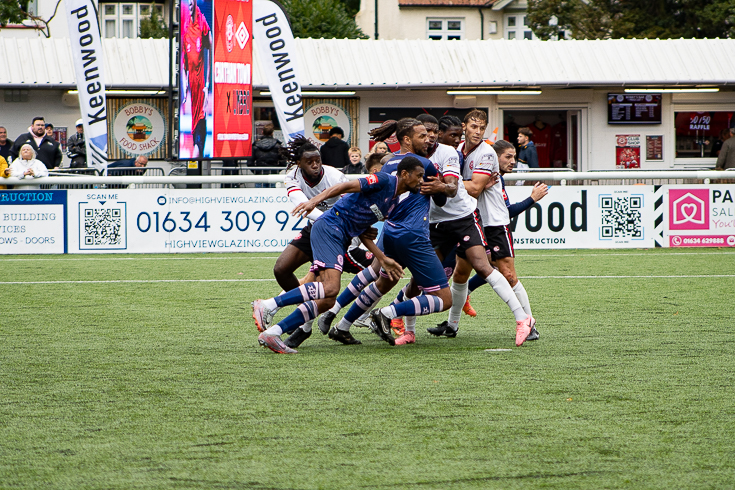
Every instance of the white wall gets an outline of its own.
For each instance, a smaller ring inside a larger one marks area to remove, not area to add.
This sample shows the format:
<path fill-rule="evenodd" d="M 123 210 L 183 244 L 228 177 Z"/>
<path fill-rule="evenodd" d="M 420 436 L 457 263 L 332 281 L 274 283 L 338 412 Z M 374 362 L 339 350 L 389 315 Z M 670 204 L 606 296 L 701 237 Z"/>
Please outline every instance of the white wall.
<path fill-rule="evenodd" d="M 480 27 L 481 20 L 478 8 L 457 8 L 405 7 L 399 8 L 397 0 L 379 0 L 378 11 L 378 25 L 379 39 L 427 39 L 426 22 L 427 17 L 438 18 L 464 18 L 465 24 L 464 39 L 471 40 L 477 40 L 482 39 Z M 374 40 L 375 24 L 375 0 L 362 0 L 360 10 L 355 18 L 360 30 Z M 483 11 L 484 19 L 484 39 L 497 39 L 502 38 L 502 31 L 503 17 L 502 12 L 494 11 L 486 7 Z M 489 26 L 491 21 L 497 22 L 497 34 L 489 35 Z"/>

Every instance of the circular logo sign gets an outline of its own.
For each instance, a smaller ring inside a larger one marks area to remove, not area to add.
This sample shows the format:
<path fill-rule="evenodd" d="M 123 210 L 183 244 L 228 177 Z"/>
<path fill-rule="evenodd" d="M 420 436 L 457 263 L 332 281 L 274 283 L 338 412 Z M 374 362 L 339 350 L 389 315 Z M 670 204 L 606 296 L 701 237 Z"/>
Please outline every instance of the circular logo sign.
<path fill-rule="evenodd" d="M 226 22 L 225 36 L 226 40 L 226 47 L 228 52 L 231 52 L 234 46 L 234 35 L 235 37 L 234 28 L 234 23 L 232 15 L 228 15 Z"/>
<path fill-rule="evenodd" d="M 329 140 L 329 131 L 335 127 L 339 127 L 345 132 L 343 140 L 349 142 L 350 138 L 350 117 L 342 108 L 334 104 L 326 103 L 322 103 L 314 106 L 305 111 L 304 120 L 307 137 L 318 147 Z"/>
<path fill-rule="evenodd" d="M 164 119 L 158 109 L 148 104 L 142 103 L 130 103 L 120 108 L 114 119 L 113 130 L 113 136 L 116 144 L 129 154 L 140 155 L 147 155 L 158 149 L 164 141 L 165 131 Z"/>

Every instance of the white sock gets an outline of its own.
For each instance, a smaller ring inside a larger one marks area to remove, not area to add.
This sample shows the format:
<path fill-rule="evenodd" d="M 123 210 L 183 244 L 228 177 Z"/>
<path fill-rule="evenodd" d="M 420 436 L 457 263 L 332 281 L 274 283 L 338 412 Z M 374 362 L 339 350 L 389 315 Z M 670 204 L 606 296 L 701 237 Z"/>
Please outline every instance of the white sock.
<path fill-rule="evenodd" d="M 528 316 L 532 316 L 530 304 L 528 296 L 526 291 L 524 287 L 519 280 L 513 288 L 514 293 L 522 306 L 524 311 Z"/>
<path fill-rule="evenodd" d="M 302 329 L 306 332 L 308 333 L 309 332 L 312 330 L 312 325 L 314 321 L 315 320 L 310 320 L 300 327 Z"/>
<path fill-rule="evenodd" d="M 405 330 L 409 332 L 415 332 L 415 328 L 416 322 L 417 317 L 413 316 L 408 316 L 406 317 L 405 318 L 404 324 L 405 326 Z"/>
<path fill-rule="evenodd" d="M 349 331 L 350 328 L 352 324 L 343 317 L 339 322 L 336 327 L 336 329 L 343 331 Z"/>
<path fill-rule="evenodd" d="M 276 324 L 265 331 L 264 334 L 268 335 L 272 335 L 281 336 L 283 332 L 280 326 Z"/>
<path fill-rule="evenodd" d="M 448 321 L 453 330 L 457 330 L 459 321 L 461 317 L 462 309 L 466 301 L 468 293 L 468 286 L 467 282 L 463 283 L 458 283 L 453 281 L 450 290 L 452 298 L 452 305 L 449 312 Z"/>
<path fill-rule="evenodd" d="M 263 306 L 269 309 L 270 310 L 275 310 L 279 309 L 279 308 L 274 298 L 270 298 L 270 299 L 263 300 Z"/>
<path fill-rule="evenodd" d="M 493 270 L 493 272 L 485 279 L 491 286 L 498 295 L 509 307 L 513 313 L 516 321 L 521 321 L 526 319 L 528 315 L 525 312 L 514 292 L 507 280 L 498 270 Z"/>

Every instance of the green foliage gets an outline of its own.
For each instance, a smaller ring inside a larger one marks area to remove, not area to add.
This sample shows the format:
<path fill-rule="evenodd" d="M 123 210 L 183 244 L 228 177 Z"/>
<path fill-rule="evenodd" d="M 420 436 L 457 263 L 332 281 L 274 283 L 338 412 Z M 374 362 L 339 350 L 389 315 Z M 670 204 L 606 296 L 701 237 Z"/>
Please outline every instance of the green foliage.
<path fill-rule="evenodd" d="M 638 0 L 528 0 L 528 16 L 529 24 L 539 38 L 548 39 L 556 35 L 559 30 L 568 30 L 575 39 L 636 38 L 727 38 L 735 36 L 735 0 L 655 0 L 642 2 Z M 558 25 L 550 27 L 550 22 L 554 17 Z"/>
<path fill-rule="evenodd" d="M 727 249 L 657 249 L 649 250 L 519 250 L 515 265 L 530 297 L 541 340 L 515 348 L 513 315 L 488 285 L 471 294 L 478 318 L 462 317 L 458 338 L 431 338 L 424 329 L 446 318 L 446 313 L 418 318 L 415 345 L 392 348 L 364 329 L 353 329 L 363 345 L 343 347 L 315 331 L 294 356 L 276 355 L 258 346 L 249 301 L 280 292 L 271 275 L 276 254 L 0 256 L 3 309 L 0 319 L 0 483 L 1 488 L 106 489 L 277 489 L 607 489 L 732 488 L 735 471 L 735 413 L 733 394 L 732 292 L 735 288 L 735 256 Z"/>
<path fill-rule="evenodd" d="M 294 36 L 298 38 L 323 38 L 327 39 L 336 38 L 365 39 L 369 38 L 357 26 L 353 17 L 347 13 L 344 3 L 338 0 L 282 0 L 282 4 L 289 15 Z"/>
<path fill-rule="evenodd" d="M 0 26 L 4 27 L 8 24 L 19 24 L 30 17 L 27 12 L 28 1 L 1 0 L 0 3 Z"/>
<path fill-rule="evenodd" d="M 141 19 L 140 24 L 139 33 L 140 37 L 145 39 L 150 38 L 169 38 L 169 28 L 163 20 L 156 9 L 152 7 L 150 16 L 146 18 Z"/>

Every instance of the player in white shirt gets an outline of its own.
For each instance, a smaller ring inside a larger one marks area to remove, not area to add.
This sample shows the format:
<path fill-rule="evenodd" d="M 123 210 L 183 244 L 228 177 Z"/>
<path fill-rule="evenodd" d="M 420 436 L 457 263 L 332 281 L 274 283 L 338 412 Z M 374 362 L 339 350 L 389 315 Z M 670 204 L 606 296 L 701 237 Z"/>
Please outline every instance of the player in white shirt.
<path fill-rule="evenodd" d="M 482 139 L 487 126 L 487 113 L 476 108 L 467 114 L 462 125 L 466 140 L 458 148 L 464 160 L 462 171 L 463 184 L 469 196 L 477 199 L 477 207 L 482 223 L 482 248 L 475 243 L 474 225 L 480 226 L 476 214 L 460 216 L 469 200 L 452 208 L 458 214 L 453 217 L 436 215 L 437 222 L 431 224 L 432 240 L 441 258 L 457 244 L 457 260 L 451 288 L 452 302 L 448 320 L 434 328 L 426 329 L 432 335 L 452 337 L 456 336 L 460 316 L 468 294 L 468 280 L 473 268 L 477 271 L 511 309 L 516 320 L 516 345 L 520 346 L 531 331 L 533 318 L 526 313 L 504 275 L 491 267 L 485 249 L 486 227 L 507 226 L 510 222 L 501 184 L 497 176 L 499 171 L 498 158 L 493 148 Z"/>

